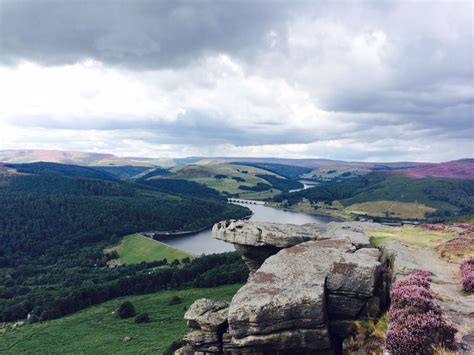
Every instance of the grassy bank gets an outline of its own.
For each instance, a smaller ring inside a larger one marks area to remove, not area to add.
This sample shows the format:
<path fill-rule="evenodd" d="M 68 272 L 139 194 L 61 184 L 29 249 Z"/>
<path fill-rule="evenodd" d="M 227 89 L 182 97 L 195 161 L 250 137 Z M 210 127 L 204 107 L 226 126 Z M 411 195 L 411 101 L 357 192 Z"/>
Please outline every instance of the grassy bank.
<path fill-rule="evenodd" d="M 119 256 L 118 262 L 121 264 L 137 264 L 143 262 L 149 262 L 159 260 L 166 258 L 170 262 L 176 259 L 181 260 L 187 257 L 191 258 L 194 257 L 190 254 L 162 243 L 153 240 L 138 234 L 134 234 L 123 237 L 121 241 L 116 245 L 105 249 L 104 252 L 109 253 L 113 251 L 117 252 Z"/>
<path fill-rule="evenodd" d="M 403 226 L 405 227 L 389 228 L 383 230 L 369 231 L 367 232 L 373 237 L 372 242 L 374 246 L 378 247 L 382 246 L 386 242 L 392 240 L 397 240 L 413 248 L 424 248 L 428 247 L 432 248 L 444 242 L 452 239 L 457 236 L 455 233 L 450 233 L 428 230 L 419 227 Z"/>
<path fill-rule="evenodd" d="M 177 291 L 168 291 L 145 295 L 124 297 L 107 302 L 59 319 L 39 324 L 26 325 L 13 329 L 7 329 L 5 333 L 0 334 L 0 354 L 65 354 L 69 353 L 80 354 L 160 354 L 175 340 L 181 337 L 189 330 L 183 319 L 185 308 L 189 307 L 195 300 L 203 297 L 213 299 L 222 299 L 229 300 L 242 285 L 229 285 L 210 289 L 192 289 Z M 122 320 L 118 319 L 115 312 L 123 301 L 131 301 L 135 307 L 137 313 L 147 312 L 151 318 L 151 323 L 135 324 L 133 318 Z M 168 305 L 170 298 L 175 295 L 179 296 L 182 300 L 182 304 Z M 127 336 L 130 340 L 124 341 Z"/>

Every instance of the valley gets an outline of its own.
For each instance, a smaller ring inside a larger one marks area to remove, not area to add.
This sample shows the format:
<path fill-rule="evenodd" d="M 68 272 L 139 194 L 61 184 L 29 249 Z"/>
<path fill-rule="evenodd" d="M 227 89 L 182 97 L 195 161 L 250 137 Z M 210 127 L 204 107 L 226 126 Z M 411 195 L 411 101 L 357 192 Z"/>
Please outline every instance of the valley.
<path fill-rule="evenodd" d="M 249 222 L 290 224 L 295 226 L 313 223 L 323 226 L 333 221 L 372 221 L 392 225 L 409 224 L 404 227 L 367 229 L 373 246 L 380 247 L 390 241 L 399 241 L 414 249 L 427 248 L 452 264 L 473 256 L 470 237 L 459 239 L 459 230 L 450 228 L 442 232 L 412 226 L 471 221 L 474 213 L 474 180 L 469 178 L 474 165 L 472 159 L 440 164 L 439 172 L 435 166 L 411 163 L 395 164 L 380 164 L 261 159 L 205 159 L 177 160 L 158 167 L 157 161 L 147 160 L 147 165 L 119 165 L 124 164 L 142 164 L 142 159 L 121 161 L 114 158 L 103 165 L 102 157 L 66 155 L 81 165 L 36 161 L 24 162 L 16 155 L 17 162 L 0 164 L 0 272 L 0 315 L 6 324 L 0 337 L 0 348 L 12 353 L 37 346 L 36 339 L 47 349 L 53 347 L 68 352 L 87 342 L 96 349 L 112 344 L 126 353 L 162 351 L 187 331 L 182 319 L 184 308 L 200 297 L 229 299 L 247 278 L 248 269 L 233 245 L 212 237 L 210 227 L 221 220 L 248 218 Z M 131 321 L 119 321 L 112 313 L 122 300 L 132 300 L 139 312 L 146 310 L 152 319 L 150 323 L 136 324 Z M 56 334 L 62 326 L 78 333 L 76 341 L 68 340 L 60 344 L 48 334 Z M 184 304 L 173 306 L 167 304 L 172 295 L 180 295 Z M 93 340 L 84 331 L 90 328 L 97 329 Z M 168 329 L 156 337 L 157 324 Z M 446 164 L 455 166 L 450 175 L 446 174 Z M 32 323 L 12 328 L 16 322 Z"/>
<path fill-rule="evenodd" d="M 474 84 L 474 1 L 426 1 L 404 0 L 373 1 L 183 0 L 0 0 L 0 317 L 0 355 L 156 355 L 474 355 Z"/>

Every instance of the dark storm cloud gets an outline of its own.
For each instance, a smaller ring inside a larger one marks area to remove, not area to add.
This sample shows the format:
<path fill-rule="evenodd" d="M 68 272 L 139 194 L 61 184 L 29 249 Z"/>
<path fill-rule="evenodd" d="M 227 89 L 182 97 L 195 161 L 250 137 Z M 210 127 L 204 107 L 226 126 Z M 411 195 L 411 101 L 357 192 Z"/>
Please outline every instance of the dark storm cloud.
<path fill-rule="evenodd" d="M 119 0 L 115 1 L 58 1 L 42 0 L 16 1 L 0 0 L 0 60 L 4 63 L 13 63 L 20 59 L 25 59 L 47 65 L 73 63 L 85 58 L 92 58 L 103 62 L 135 68 L 152 68 L 175 67 L 187 64 L 206 53 L 225 52 L 240 56 L 251 57 L 254 53 L 254 48 L 261 46 L 265 40 L 269 30 L 284 31 L 284 19 L 291 11 L 286 3 L 235 1 L 212 1 L 208 0 L 184 1 Z"/>
<path fill-rule="evenodd" d="M 153 119 L 148 118 L 120 121 L 112 117 L 90 117 L 86 120 L 82 119 L 59 121 L 41 116 L 18 118 L 7 122 L 23 127 L 38 128 L 84 131 L 96 130 L 101 131 L 127 131 L 131 132 L 142 131 L 150 133 L 150 137 L 141 139 L 150 143 L 172 144 L 183 143 L 198 146 L 229 144 L 236 146 L 275 144 L 275 137 L 279 137 L 278 144 L 309 143 L 313 142 L 319 138 L 318 132 L 284 126 L 275 122 L 270 122 L 263 124 L 257 124 L 251 123 L 245 126 L 228 122 L 224 125 L 225 117 L 216 116 L 207 112 L 192 111 L 178 115 L 177 119 L 171 122 L 157 118 Z M 282 130 L 286 131 L 284 135 L 279 134 Z"/>

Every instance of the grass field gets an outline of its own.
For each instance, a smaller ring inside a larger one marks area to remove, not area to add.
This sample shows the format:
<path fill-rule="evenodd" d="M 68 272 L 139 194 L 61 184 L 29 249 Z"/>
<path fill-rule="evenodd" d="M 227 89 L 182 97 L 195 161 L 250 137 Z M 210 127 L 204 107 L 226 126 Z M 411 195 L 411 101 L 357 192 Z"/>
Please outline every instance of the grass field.
<path fill-rule="evenodd" d="M 326 168 L 321 168 L 315 169 L 308 173 L 301 175 L 301 179 L 311 179 L 330 180 L 339 177 L 344 173 L 348 173 L 349 172 L 353 175 L 364 175 L 370 172 L 370 170 L 357 169 L 346 167 L 336 167 L 330 168 L 324 167 Z"/>
<path fill-rule="evenodd" d="M 0 334 L 0 354 L 161 354 L 175 340 L 181 337 L 189 330 L 183 319 L 185 308 L 190 306 L 196 299 L 203 298 L 230 300 L 241 285 L 229 285 L 210 289 L 194 289 L 175 291 L 166 291 L 153 294 L 123 297 L 92 307 L 69 316 L 39 324 L 26 325 L 13 329 L 7 329 L 5 333 Z M 135 307 L 137 313 L 147 312 L 150 317 L 151 323 L 135 324 L 133 318 L 122 320 L 118 319 L 114 313 L 123 301 L 131 301 Z M 184 303 L 175 305 L 168 305 L 169 299 L 175 295 L 179 296 Z M 124 337 L 131 337 L 129 341 L 124 342 Z"/>
<path fill-rule="evenodd" d="M 422 204 L 405 202 L 391 201 L 376 201 L 353 204 L 345 208 L 346 212 L 354 214 L 365 214 L 373 216 L 404 218 L 410 218 L 423 219 L 426 213 L 437 211 L 435 209 Z"/>
<path fill-rule="evenodd" d="M 405 227 L 388 228 L 383 230 L 369 231 L 367 232 L 373 237 L 372 242 L 373 246 L 379 247 L 389 240 L 398 240 L 416 249 L 416 248 L 435 247 L 441 243 L 456 237 L 456 233 L 450 233 L 426 230 L 420 227 L 404 226 Z"/>
<path fill-rule="evenodd" d="M 147 262 L 159 260 L 166 258 L 170 262 L 176 259 L 180 260 L 187 257 L 193 258 L 193 256 L 185 252 L 148 238 L 138 234 L 134 234 L 123 237 L 119 244 L 105 249 L 104 252 L 109 253 L 115 250 L 119 255 L 118 263 L 123 264 L 137 264 L 143 262 Z"/>
<path fill-rule="evenodd" d="M 398 175 L 389 175 L 380 180 L 374 179 L 370 186 L 364 188 L 362 192 L 358 193 L 355 196 L 339 201 L 346 207 L 359 203 L 379 201 L 395 201 L 412 203 L 414 202 L 440 210 L 452 211 L 454 214 L 460 210 L 460 205 L 466 204 L 469 198 L 468 193 L 472 183 L 468 180 L 414 179 Z M 444 196 L 450 196 L 449 203 Z"/>

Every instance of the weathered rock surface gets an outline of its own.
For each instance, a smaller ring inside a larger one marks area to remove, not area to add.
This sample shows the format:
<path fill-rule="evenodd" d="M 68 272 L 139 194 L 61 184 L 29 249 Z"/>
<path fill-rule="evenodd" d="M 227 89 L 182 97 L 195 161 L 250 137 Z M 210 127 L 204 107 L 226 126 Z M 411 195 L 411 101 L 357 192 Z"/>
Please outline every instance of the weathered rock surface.
<path fill-rule="evenodd" d="M 343 239 L 347 240 L 357 248 L 365 247 L 369 247 L 370 243 L 370 238 L 364 234 L 363 229 L 348 222 L 342 223 L 336 222 L 332 222 L 326 225 L 313 223 L 301 225 L 269 223 L 239 220 L 229 220 L 220 222 L 214 225 L 212 231 L 213 237 L 236 245 L 245 246 L 261 247 L 270 246 L 278 248 L 285 248 L 299 244 L 307 241 L 325 239 Z"/>
<path fill-rule="evenodd" d="M 251 273 L 255 272 L 268 257 L 275 254 L 281 249 L 290 247 L 307 241 L 316 240 L 335 240 L 348 241 L 351 245 L 351 249 L 356 249 L 370 246 L 370 238 L 366 235 L 360 227 L 347 223 L 340 223 L 332 222 L 326 225 L 318 224 L 310 224 L 300 225 L 269 223 L 248 221 L 241 221 L 230 220 L 220 222 L 214 225 L 212 231 L 212 235 L 216 238 L 234 244 L 236 248 L 241 254 Z"/>
<path fill-rule="evenodd" d="M 190 327 L 195 329 L 183 337 L 183 342 L 189 346 L 180 349 L 179 354 L 187 354 L 192 349 L 210 353 L 220 353 L 222 350 L 222 336 L 227 327 L 228 303 L 224 301 L 214 301 L 202 298 L 194 302 L 186 313 L 184 317 Z"/>
<path fill-rule="evenodd" d="M 234 244 L 245 246 L 251 246 L 258 247 L 271 246 L 279 248 L 285 248 L 311 240 L 315 240 L 325 229 L 324 225 L 314 224 L 299 225 L 258 222 L 238 220 L 239 221 L 232 220 L 228 221 L 223 221 L 218 223 L 213 226 L 212 233 L 215 238 Z"/>
<path fill-rule="evenodd" d="M 338 260 L 333 263 L 331 270 L 327 278 L 327 288 L 330 293 L 335 293 L 355 297 L 368 297 L 374 294 L 375 284 L 378 278 L 381 263 L 378 261 L 380 253 L 377 249 L 362 249 L 352 253 L 347 253 Z"/>
<path fill-rule="evenodd" d="M 221 337 L 218 333 L 212 332 L 208 332 L 200 330 L 194 330 L 187 334 L 183 338 L 183 342 L 187 344 L 192 344 L 193 347 L 198 349 L 202 351 L 214 353 L 220 352 L 222 348 L 222 341 Z"/>
<path fill-rule="evenodd" d="M 306 328 L 324 325 L 326 315 L 325 310 L 325 280 L 332 263 L 340 258 L 341 254 L 336 248 L 315 248 L 316 240 L 288 248 L 267 259 L 259 269 L 237 293 L 233 298 L 229 311 L 229 334 L 235 338 L 241 338 L 247 335 L 264 334 L 294 328 Z"/>
<path fill-rule="evenodd" d="M 415 256 L 413 252 L 409 250 L 408 246 L 403 244 L 398 241 L 389 241 L 383 245 L 382 249 L 382 253 L 381 262 L 386 266 L 390 267 L 394 278 L 400 275 L 407 275 L 412 273 L 418 270 L 429 271 L 430 265 L 420 263 Z"/>
<path fill-rule="evenodd" d="M 218 334 L 222 342 L 221 349 L 225 354 L 246 354 L 289 353 L 313 354 L 332 353 L 335 338 L 346 336 L 354 327 L 353 320 L 361 316 L 375 316 L 380 310 L 380 289 L 382 274 L 379 249 L 370 248 L 370 240 L 360 228 L 349 223 L 331 223 L 327 225 L 307 224 L 302 226 L 244 221 L 225 221 L 214 225 L 213 234 L 216 238 L 235 244 L 252 271 L 248 281 L 235 295 L 228 308 L 211 306 L 203 300 L 197 301 L 186 314 L 188 325 L 214 331 L 220 326 L 209 327 L 207 319 L 217 317 L 227 328 L 224 334 Z M 186 342 L 201 351 L 207 346 L 215 344 L 212 336 L 194 331 L 185 338 Z M 328 323 L 334 317 L 341 323 L 335 323 Z M 227 314 L 227 322 L 221 318 Z M 201 320 L 204 314 L 207 321 Z"/>
<path fill-rule="evenodd" d="M 229 304 L 224 301 L 214 301 L 202 298 L 194 302 L 185 314 L 184 318 L 189 326 L 195 329 L 201 329 L 205 331 L 215 332 L 226 323 Z"/>
<path fill-rule="evenodd" d="M 327 328 L 323 327 L 310 329 L 292 329 L 275 332 L 268 334 L 250 335 L 240 339 L 232 339 L 228 344 L 224 344 L 224 350 L 237 353 L 241 353 L 251 349 L 256 353 L 272 351 L 291 350 L 295 353 L 302 350 L 307 350 L 311 351 L 318 350 L 326 350 L 331 348 L 330 338 Z"/>

